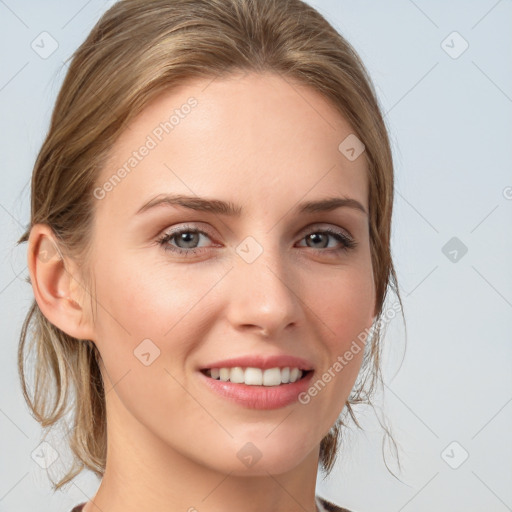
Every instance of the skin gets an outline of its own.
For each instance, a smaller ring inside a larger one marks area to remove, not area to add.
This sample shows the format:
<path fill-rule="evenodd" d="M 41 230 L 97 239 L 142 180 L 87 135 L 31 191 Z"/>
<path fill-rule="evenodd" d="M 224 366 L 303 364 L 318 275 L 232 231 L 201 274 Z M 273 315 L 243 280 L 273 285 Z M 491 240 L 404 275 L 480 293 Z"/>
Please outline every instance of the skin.
<path fill-rule="evenodd" d="M 301 202 L 335 196 L 355 198 L 368 210 L 367 164 L 364 155 L 350 162 L 337 147 L 353 130 L 344 118 L 318 92 L 271 74 L 250 74 L 194 81 L 154 99 L 119 138 L 97 182 L 101 186 L 140 147 L 155 127 L 193 96 L 199 103 L 124 179 L 96 203 L 90 261 L 95 286 L 84 293 L 78 262 L 58 256 L 57 242 L 47 226 L 39 224 L 32 228 L 29 243 L 29 270 L 37 303 L 50 321 L 75 338 L 93 340 L 100 350 L 107 408 L 108 448 L 106 472 L 96 495 L 84 508 L 85 512 L 178 511 L 313 512 L 320 443 L 341 412 L 362 364 L 363 349 L 307 404 L 296 403 L 276 410 L 255 410 L 235 404 L 211 392 L 200 380 L 196 369 L 216 360 L 247 354 L 292 354 L 312 361 L 318 379 L 374 320 L 375 293 L 370 252 L 368 215 L 347 206 L 330 212 L 298 215 L 289 214 Z M 137 216 L 136 211 L 151 198 L 163 193 L 180 193 L 230 201 L 244 209 L 239 218 L 160 205 Z M 186 257 L 165 250 L 156 240 L 165 233 L 185 225 L 208 232 L 200 237 L 166 242 L 176 248 L 199 247 L 200 253 Z M 307 236 L 329 227 L 349 235 L 358 245 L 353 249 L 335 252 L 344 245 L 328 234 L 309 242 Z M 247 237 L 253 237 L 264 251 L 250 264 L 234 250 Z M 134 350 L 147 338 L 160 350 L 160 355 L 147 367 L 134 354 Z M 255 445 L 262 457 L 248 468 L 236 455 L 248 441 Z M 56 254 L 52 259 L 39 257 L 48 248 Z"/>

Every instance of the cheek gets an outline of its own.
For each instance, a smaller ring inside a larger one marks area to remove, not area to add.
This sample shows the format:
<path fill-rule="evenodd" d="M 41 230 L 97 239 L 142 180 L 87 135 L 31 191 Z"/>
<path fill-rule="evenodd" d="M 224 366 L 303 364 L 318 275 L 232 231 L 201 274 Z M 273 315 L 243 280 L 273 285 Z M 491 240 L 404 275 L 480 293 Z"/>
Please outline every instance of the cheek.
<path fill-rule="evenodd" d="M 205 282 L 192 277 L 188 270 L 169 266 L 168 268 L 161 264 L 149 265 L 142 260 L 134 259 L 126 258 L 122 261 L 114 262 L 103 261 L 97 268 L 97 273 L 101 278 L 97 286 L 97 293 L 98 299 L 105 307 L 104 313 L 111 313 L 117 322 L 128 330 L 147 335 L 151 334 L 161 336 L 165 334 L 180 318 L 193 308 L 199 297 L 207 292 L 209 281 Z"/>
<path fill-rule="evenodd" d="M 98 314 L 95 326 L 100 350 L 107 365 L 107 358 L 111 359 L 114 367 L 131 362 L 141 343 L 149 339 L 155 346 L 146 341 L 146 346 L 158 354 L 165 355 L 170 349 L 174 361 L 178 363 L 187 353 L 206 327 L 204 311 L 208 306 L 208 294 L 219 279 L 218 272 L 209 271 L 198 274 L 198 270 L 192 265 L 169 265 L 160 262 L 153 265 L 142 265 L 140 260 L 126 258 L 117 261 L 113 258 L 103 259 L 96 265 L 96 294 L 98 301 Z M 163 362 L 163 356 L 158 362 Z"/>
<path fill-rule="evenodd" d="M 182 408 L 186 406 L 187 397 L 179 383 L 183 381 L 183 373 L 177 370 L 186 362 L 188 353 L 201 333 L 200 310 L 198 302 L 210 289 L 215 278 L 210 275 L 201 280 L 191 278 L 190 272 L 155 266 L 141 269 L 141 262 L 128 259 L 116 262 L 114 258 L 101 260 L 96 267 L 98 312 L 96 325 L 97 341 L 106 372 L 105 380 L 107 390 L 115 385 L 115 393 L 129 410 L 153 418 L 163 418 L 169 415 L 169 405 Z M 189 411 L 192 416 L 200 411 Z"/>
<path fill-rule="evenodd" d="M 336 347 L 342 349 L 346 342 L 358 336 L 362 332 L 371 325 L 372 321 L 375 296 L 373 278 L 371 267 L 365 265 L 342 268 L 332 273 L 328 279 L 310 281 L 305 290 L 304 297 L 309 304 L 313 312 L 322 320 L 332 348 Z"/>
<path fill-rule="evenodd" d="M 326 358 L 321 373 L 316 377 L 328 385 L 318 384 L 317 389 L 326 389 L 325 398 L 329 397 L 331 402 L 336 402 L 341 409 L 353 386 L 361 366 L 366 342 L 373 318 L 374 294 L 373 276 L 368 267 L 362 266 L 360 268 L 344 269 L 322 287 L 310 285 L 306 288 L 304 295 L 312 311 L 311 320 L 320 329 L 322 341 L 326 351 Z M 316 281 L 317 285 L 323 281 Z"/>

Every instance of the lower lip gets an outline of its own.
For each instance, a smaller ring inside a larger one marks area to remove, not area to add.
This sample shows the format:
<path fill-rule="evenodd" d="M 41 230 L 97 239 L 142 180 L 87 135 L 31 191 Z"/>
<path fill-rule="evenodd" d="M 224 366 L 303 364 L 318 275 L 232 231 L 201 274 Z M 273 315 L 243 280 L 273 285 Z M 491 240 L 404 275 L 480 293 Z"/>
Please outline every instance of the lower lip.
<path fill-rule="evenodd" d="M 227 399 L 248 408 L 266 410 L 282 408 L 295 402 L 298 400 L 298 395 L 307 390 L 309 386 L 314 372 L 310 371 L 305 377 L 293 383 L 282 384 L 278 386 L 258 386 L 222 381 L 209 377 L 201 372 L 199 373 L 206 385 L 213 391 Z"/>

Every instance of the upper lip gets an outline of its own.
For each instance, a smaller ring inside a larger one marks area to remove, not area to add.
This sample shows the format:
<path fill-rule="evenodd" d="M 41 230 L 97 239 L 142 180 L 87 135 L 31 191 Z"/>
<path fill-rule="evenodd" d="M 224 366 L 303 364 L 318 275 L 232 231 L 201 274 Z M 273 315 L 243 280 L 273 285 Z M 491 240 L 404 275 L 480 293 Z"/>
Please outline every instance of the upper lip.
<path fill-rule="evenodd" d="M 244 356 L 216 361 L 201 367 L 200 370 L 204 370 L 214 368 L 250 367 L 265 369 L 280 367 L 297 367 L 298 369 L 306 371 L 313 370 L 313 366 L 311 362 L 303 358 L 289 355 L 276 355 L 272 356 L 260 355 L 247 355 L 249 356 Z"/>

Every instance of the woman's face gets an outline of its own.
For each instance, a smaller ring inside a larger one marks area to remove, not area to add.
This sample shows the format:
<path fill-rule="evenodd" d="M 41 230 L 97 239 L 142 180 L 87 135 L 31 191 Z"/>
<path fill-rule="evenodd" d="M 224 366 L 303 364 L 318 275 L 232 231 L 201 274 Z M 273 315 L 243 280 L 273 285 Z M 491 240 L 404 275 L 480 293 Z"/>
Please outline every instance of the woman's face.
<path fill-rule="evenodd" d="M 375 294 L 369 242 L 366 157 L 355 144 L 350 125 L 316 92 L 273 75 L 250 74 L 196 81 L 157 98 L 131 124 L 116 143 L 94 191 L 96 207 L 92 251 L 93 288 L 96 299 L 94 331 L 104 366 L 109 435 L 125 439 L 132 451 L 169 458 L 174 455 L 225 473 L 253 475 L 288 471 L 318 452 L 319 444 L 341 412 L 360 368 L 364 346 L 357 337 L 373 324 Z M 214 381 L 201 371 L 220 361 L 243 357 L 260 358 L 250 364 L 228 363 L 224 366 L 242 366 L 242 376 L 279 378 L 280 372 L 243 371 L 243 367 L 294 367 L 300 364 L 286 360 L 266 361 L 273 356 L 298 357 L 310 370 L 305 383 L 258 386 Z M 330 198 L 352 198 L 365 210 L 350 205 L 329 209 L 301 209 L 305 204 Z M 170 196 L 187 196 L 190 207 L 157 200 Z M 228 213 L 221 202 L 233 207 L 237 215 Z M 204 205 L 211 200 L 216 209 Z"/>

